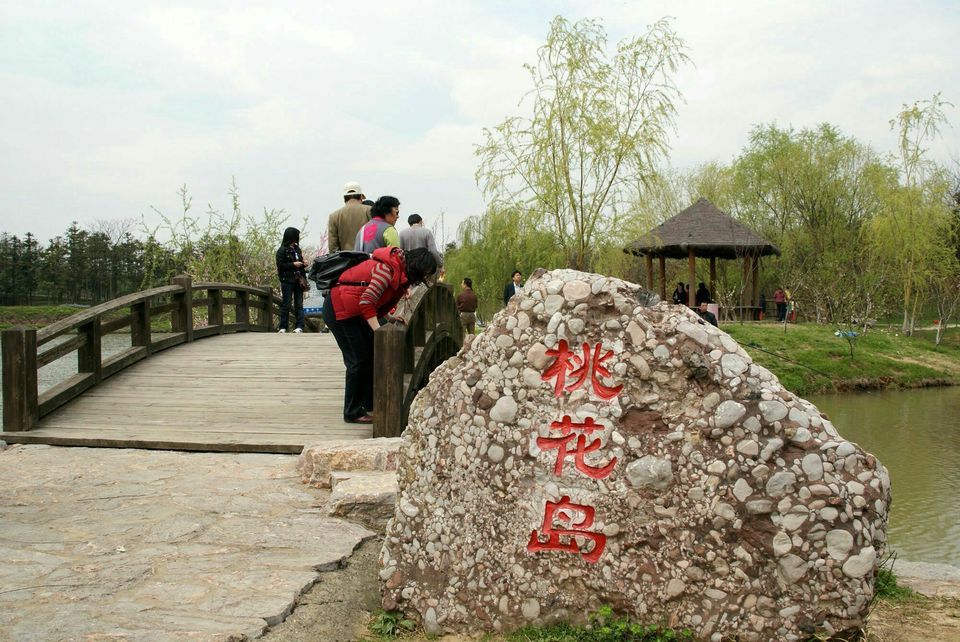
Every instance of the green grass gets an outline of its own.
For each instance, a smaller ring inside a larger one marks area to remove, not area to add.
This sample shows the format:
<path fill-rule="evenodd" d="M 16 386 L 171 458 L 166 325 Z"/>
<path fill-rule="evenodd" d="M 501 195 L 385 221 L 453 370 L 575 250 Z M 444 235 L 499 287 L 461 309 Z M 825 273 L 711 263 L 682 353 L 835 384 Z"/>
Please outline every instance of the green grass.
<path fill-rule="evenodd" d="M 894 330 L 875 328 L 857 339 L 855 354 L 851 358 L 847 341 L 834 335 L 832 326 L 808 324 L 788 325 L 785 334 L 780 324 L 747 324 L 727 323 L 722 327 L 748 351 L 756 362 L 772 371 L 787 388 L 799 394 L 891 387 L 914 387 L 936 383 L 960 383 L 960 329 L 948 330 L 940 347 L 935 345 L 933 331 L 919 331 L 912 337 L 901 336 Z"/>
<path fill-rule="evenodd" d="M 913 599 L 917 597 L 917 593 L 907 587 L 900 586 L 894 573 L 888 568 L 881 567 L 878 572 L 875 582 L 875 598 L 891 601 L 900 601 Z"/>
<path fill-rule="evenodd" d="M 0 306 L 0 329 L 16 326 L 24 326 L 36 328 L 40 328 L 76 313 L 83 308 L 72 306 L 59 306 L 49 305 L 47 306 Z"/>

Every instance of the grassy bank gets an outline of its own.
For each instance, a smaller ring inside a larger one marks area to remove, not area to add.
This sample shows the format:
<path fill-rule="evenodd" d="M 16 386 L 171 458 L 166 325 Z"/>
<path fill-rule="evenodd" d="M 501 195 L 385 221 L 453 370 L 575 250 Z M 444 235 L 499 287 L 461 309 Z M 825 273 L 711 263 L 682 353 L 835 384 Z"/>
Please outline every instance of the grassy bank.
<path fill-rule="evenodd" d="M 896 330 L 875 328 L 857 338 L 855 352 L 851 358 L 847 340 L 833 335 L 835 328 L 811 324 L 789 325 L 785 334 L 782 325 L 762 323 L 739 324 L 727 322 L 722 328 L 741 344 L 757 363 L 771 370 L 787 388 L 801 395 L 824 392 L 895 387 L 915 387 L 960 383 L 960 330 L 952 329 L 947 332 L 941 345 L 934 345 L 934 331 L 917 331 L 913 337 L 901 336 Z"/>
<path fill-rule="evenodd" d="M 80 311 L 81 307 L 61 305 L 48 305 L 46 306 L 0 306 L 0 329 L 16 326 L 22 326 L 40 328 Z"/>

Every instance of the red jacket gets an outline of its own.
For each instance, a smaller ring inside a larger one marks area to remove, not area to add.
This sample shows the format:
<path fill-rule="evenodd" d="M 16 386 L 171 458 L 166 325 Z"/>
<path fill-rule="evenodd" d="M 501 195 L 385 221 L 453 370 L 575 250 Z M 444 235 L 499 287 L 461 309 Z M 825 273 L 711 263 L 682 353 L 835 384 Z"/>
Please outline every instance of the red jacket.
<path fill-rule="evenodd" d="M 399 248 L 385 247 L 374 250 L 372 258 L 344 271 L 338 279 L 340 283 L 363 282 L 369 284 L 364 286 L 338 284 L 332 288 L 330 294 L 332 298 L 336 319 L 340 321 L 354 317 L 361 316 L 365 319 L 385 316 L 398 302 L 409 287 L 403 253 Z M 373 270 L 378 265 L 387 268 L 378 270 L 387 279 L 378 283 Z M 361 303 L 362 298 L 371 303 Z M 377 296 L 380 286 L 384 287 Z"/>

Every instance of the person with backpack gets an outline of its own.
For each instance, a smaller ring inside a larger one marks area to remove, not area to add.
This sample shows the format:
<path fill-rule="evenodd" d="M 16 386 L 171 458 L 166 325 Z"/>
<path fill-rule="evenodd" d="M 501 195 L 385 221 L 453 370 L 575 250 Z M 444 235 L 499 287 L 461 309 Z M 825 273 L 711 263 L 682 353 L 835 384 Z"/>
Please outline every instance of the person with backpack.
<path fill-rule="evenodd" d="M 304 292 L 303 285 L 307 284 L 305 270 L 305 265 L 302 253 L 299 247 L 300 231 L 293 227 L 287 227 L 284 232 L 282 242 L 276 253 L 275 257 L 281 289 L 282 299 L 279 322 L 279 333 L 286 333 L 289 320 L 289 309 L 292 301 L 296 320 L 294 332 L 298 334 L 303 333 L 304 321 L 303 296 Z"/>
<path fill-rule="evenodd" d="M 333 334 L 341 351 L 346 371 L 343 417 L 346 423 L 372 424 L 373 395 L 374 331 L 380 327 L 379 318 L 387 316 L 410 287 L 423 282 L 437 271 L 436 259 L 427 248 L 418 248 L 406 253 L 394 246 L 374 249 L 370 259 L 346 269 L 332 286 L 323 309 L 324 322 Z"/>

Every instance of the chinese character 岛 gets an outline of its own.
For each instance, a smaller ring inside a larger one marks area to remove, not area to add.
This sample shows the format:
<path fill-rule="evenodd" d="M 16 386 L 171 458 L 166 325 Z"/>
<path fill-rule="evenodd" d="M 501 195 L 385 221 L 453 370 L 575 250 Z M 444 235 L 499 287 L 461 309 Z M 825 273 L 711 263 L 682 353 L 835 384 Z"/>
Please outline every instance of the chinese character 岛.
<path fill-rule="evenodd" d="M 580 554 L 588 563 L 596 563 L 605 548 L 606 535 L 587 531 L 593 524 L 595 511 L 593 507 L 571 503 L 568 496 L 563 496 L 558 503 L 547 501 L 542 527 L 539 532 L 535 528 L 532 532 L 527 547 L 528 552 L 536 552 L 553 550 Z M 582 552 L 575 539 L 578 535 L 595 543 L 589 552 Z M 570 528 L 554 529 L 553 524 L 555 519 L 568 524 Z M 575 523 L 574 518 L 578 513 L 584 517 Z M 547 538 L 546 542 L 541 542 L 539 538 L 541 535 Z"/>

